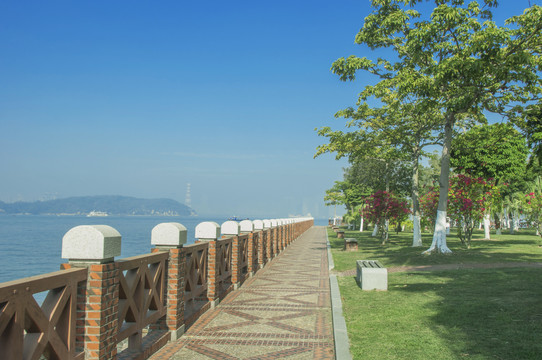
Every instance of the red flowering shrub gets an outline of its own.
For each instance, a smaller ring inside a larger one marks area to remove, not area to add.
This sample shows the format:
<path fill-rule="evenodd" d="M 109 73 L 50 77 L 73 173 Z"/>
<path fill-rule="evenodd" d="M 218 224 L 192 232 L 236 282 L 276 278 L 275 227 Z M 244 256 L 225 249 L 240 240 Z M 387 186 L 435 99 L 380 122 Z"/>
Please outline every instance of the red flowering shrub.
<path fill-rule="evenodd" d="M 540 236 L 542 236 L 542 194 L 536 194 L 533 192 L 525 195 L 524 201 L 523 208 L 531 224 L 537 229 Z"/>
<path fill-rule="evenodd" d="M 438 188 L 430 187 L 428 192 L 423 195 L 419 197 L 419 201 L 421 217 L 422 226 L 427 226 L 430 230 L 434 229 L 437 214 L 437 210 L 439 198 L 439 192 Z"/>
<path fill-rule="evenodd" d="M 448 197 L 448 214 L 455 219 L 460 221 L 460 225 L 458 228 L 458 234 L 462 243 L 470 248 L 472 233 L 476 222 L 482 220 L 486 212 L 489 212 L 489 208 L 493 200 L 501 195 L 492 178 L 487 180 L 480 177 L 476 178 L 464 174 L 460 174 L 452 177 L 451 176 Z"/>
<path fill-rule="evenodd" d="M 365 209 L 365 215 L 368 220 L 378 226 L 378 231 L 384 245 L 388 236 L 388 221 L 391 220 L 398 222 L 406 219 L 410 211 L 408 204 L 406 201 L 397 197 L 393 194 L 385 191 L 379 191 L 369 196 L 366 202 L 367 206 Z"/>

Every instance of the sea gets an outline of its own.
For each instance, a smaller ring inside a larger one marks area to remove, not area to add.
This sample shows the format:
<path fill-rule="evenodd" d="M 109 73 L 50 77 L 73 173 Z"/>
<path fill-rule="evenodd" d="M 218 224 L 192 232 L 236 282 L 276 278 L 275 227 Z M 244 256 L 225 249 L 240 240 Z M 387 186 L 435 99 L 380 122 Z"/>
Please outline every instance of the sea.
<path fill-rule="evenodd" d="M 151 231 L 155 225 L 165 222 L 179 222 L 187 228 L 187 244 L 195 243 L 195 227 L 202 221 L 213 221 L 220 224 L 229 219 L 225 217 L 208 218 L 200 217 L 118 216 L 97 217 L 77 216 L 32 215 L 1 215 L 0 220 L 0 283 L 56 271 L 60 269 L 60 264 L 67 262 L 67 259 L 61 259 L 62 238 L 71 228 L 81 225 L 109 225 L 116 229 L 122 236 L 121 245 L 121 255 L 118 259 L 149 253 L 151 249 Z M 327 218 L 314 221 L 316 225 L 327 225 Z"/>

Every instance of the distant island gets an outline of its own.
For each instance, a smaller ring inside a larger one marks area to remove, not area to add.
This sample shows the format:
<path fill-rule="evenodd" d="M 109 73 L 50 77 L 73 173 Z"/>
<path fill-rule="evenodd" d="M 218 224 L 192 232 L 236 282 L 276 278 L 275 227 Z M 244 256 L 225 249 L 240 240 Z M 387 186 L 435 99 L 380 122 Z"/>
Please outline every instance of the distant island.
<path fill-rule="evenodd" d="M 7 203 L 0 201 L 0 214 L 56 215 L 78 215 L 97 216 L 120 215 L 144 215 L 167 216 L 196 216 L 196 212 L 188 206 L 171 199 L 145 199 L 123 196 L 86 196 L 82 197 L 73 197 L 44 201 Z"/>

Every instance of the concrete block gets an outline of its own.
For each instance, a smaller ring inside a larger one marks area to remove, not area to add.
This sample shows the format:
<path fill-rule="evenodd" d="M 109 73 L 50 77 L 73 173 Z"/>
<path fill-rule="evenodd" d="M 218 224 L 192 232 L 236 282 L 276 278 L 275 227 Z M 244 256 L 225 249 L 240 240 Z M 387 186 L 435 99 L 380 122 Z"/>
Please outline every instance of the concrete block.
<path fill-rule="evenodd" d="M 222 235 L 239 235 L 240 230 L 240 226 L 238 222 L 230 220 L 223 223 L 221 227 L 221 231 Z"/>
<path fill-rule="evenodd" d="M 202 240 L 217 240 L 220 236 L 220 226 L 215 222 L 202 222 L 196 226 L 195 233 L 195 238 Z"/>
<path fill-rule="evenodd" d="M 358 240 L 354 238 L 346 238 L 345 240 L 344 249 L 347 251 L 358 251 Z"/>
<path fill-rule="evenodd" d="M 263 220 L 263 223 L 264 229 L 267 229 L 272 227 L 271 220 Z"/>
<path fill-rule="evenodd" d="M 383 267 L 379 261 L 375 260 L 357 260 L 356 263 L 357 273 L 356 278 L 360 285 L 362 290 L 387 290 L 388 284 L 388 278 L 387 269 Z"/>
<path fill-rule="evenodd" d="M 271 227 L 277 227 L 278 223 L 276 219 L 272 219 L 270 220 L 271 222 Z"/>
<path fill-rule="evenodd" d="M 253 220 L 254 230 L 259 231 L 264 229 L 264 224 L 262 220 Z"/>
<path fill-rule="evenodd" d="M 121 236 L 119 232 L 112 227 L 105 225 L 82 225 L 70 229 L 64 236 L 62 240 L 62 258 L 72 261 L 89 262 L 106 262 L 114 260 L 114 256 L 121 256 Z"/>
<path fill-rule="evenodd" d="M 252 221 L 248 220 L 244 220 L 240 222 L 240 231 L 243 232 L 253 232 L 254 230 L 254 225 Z"/>
<path fill-rule="evenodd" d="M 151 234 L 151 244 L 157 246 L 179 247 L 187 243 L 187 231 L 186 227 L 179 223 L 173 222 L 168 223 L 162 223 L 157 225 L 152 229 Z"/>

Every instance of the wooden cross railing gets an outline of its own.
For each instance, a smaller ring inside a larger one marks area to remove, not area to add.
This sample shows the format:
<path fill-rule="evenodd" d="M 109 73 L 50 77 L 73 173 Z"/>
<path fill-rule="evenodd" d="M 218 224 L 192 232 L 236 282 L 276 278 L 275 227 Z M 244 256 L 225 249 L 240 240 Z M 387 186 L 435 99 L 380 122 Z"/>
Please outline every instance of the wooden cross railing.
<path fill-rule="evenodd" d="M 84 359 L 83 348 L 76 348 L 76 337 L 83 335 L 76 330 L 77 289 L 87 282 L 87 269 L 71 269 L 4 283 L 0 285 L 0 358 L 6 360 L 35 359 Z M 33 295 L 39 293 L 47 291 L 45 299 L 40 307 Z"/>

